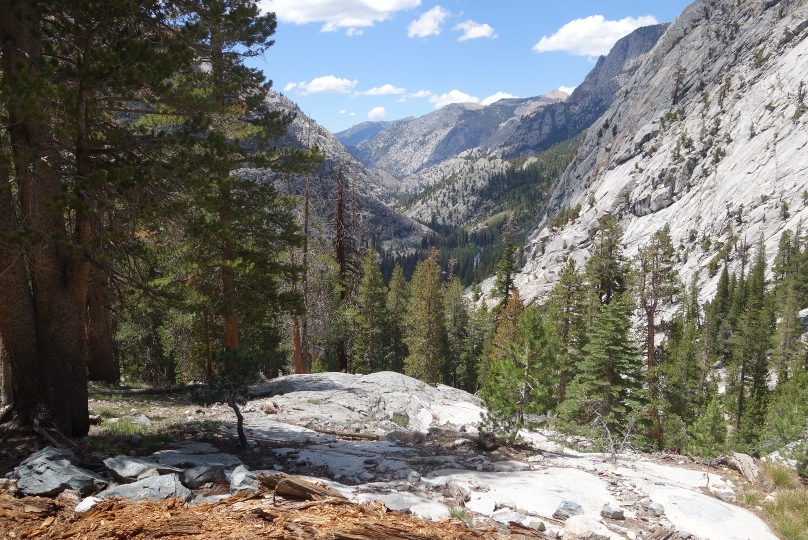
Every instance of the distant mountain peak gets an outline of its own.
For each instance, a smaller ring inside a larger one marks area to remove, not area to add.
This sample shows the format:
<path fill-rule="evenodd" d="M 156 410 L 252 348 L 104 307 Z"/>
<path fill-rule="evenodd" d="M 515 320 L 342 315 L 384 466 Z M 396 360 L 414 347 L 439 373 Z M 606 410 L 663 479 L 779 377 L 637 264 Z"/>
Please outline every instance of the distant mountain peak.
<path fill-rule="evenodd" d="M 556 89 L 542 96 L 542 97 L 558 101 L 564 101 L 571 96 L 567 93 L 558 89 Z"/>

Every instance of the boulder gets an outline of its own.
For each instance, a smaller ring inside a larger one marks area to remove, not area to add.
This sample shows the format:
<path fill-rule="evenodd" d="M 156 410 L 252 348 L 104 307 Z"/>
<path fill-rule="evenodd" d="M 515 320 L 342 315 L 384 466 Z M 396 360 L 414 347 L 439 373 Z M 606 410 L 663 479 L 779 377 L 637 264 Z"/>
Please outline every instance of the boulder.
<path fill-rule="evenodd" d="M 605 518 L 609 519 L 618 520 L 624 520 L 625 518 L 624 510 L 610 503 L 606 503 L 601 510 L 600 515 Z"/>
<path fill-rule="evenodd" d="M 224 471 L 224 466 L 221 464 L 207 464 L 194 467 L 185 471 L 181 476 L 184 485 L 191 489 L 197 489 L 204 484 L 211 482 L 221 481 L 226 479 Z"/>
<path fill-rule="evenodd" d="M 122 455 L 106 459 L 103 462 L 109 473 L 117 482 L 128 483 L 150 476 L 149 471 L 155 471 L 157 475 L 172 474 L 178 474 L 183 473 L 181 469 L 160 464 L 146 460 Z"/>
<path fill-rule="evenodd" d="M 23 461 L 13 472 L 13 477 L 18 479 L 17 489 L 27 496 L 54 496 L 68 489 L 76 490 L 83 495 L 88 495 L 105 487 L 108 482 L 94 473 L 75 466 L 80 462 L 70 450 L 47 447 Z"/>
<path fill-rule="evenodd" d="M 611 534 L 607 528 L 594 517 L 587 515 L 575 515 L 566 520 L 563 536 L 565 540 L 610 540 Z"/>
<path fill-rule="evenodd" d="M 151 427 L 152 423 L 150 419 L 146 416 L 144 415 L 140 415 L 132 421 L 135 424 L 144 426 L 148 428 Z"/>
<path fill-rule="evenodd" d="M 96 496 L 102 500 L 114 497 L 133 500 L 162 500 L 170 498 L 177 498 L 187 501 L 191 499 L 192 492 L 180 483 L 179 475 L 175 474 L 169 474 L 148 478 L 129 484 L 122 485 L 103 491 Z"/>
<path fill-rule="evenodd" d="M 581 505 L 572 501 L 563 500 L 553 514 L 553 518 L 561 520 L 566 520 L 572 516 L 584 514 L 584 511 Z"/>
<path fill-rule="evenodd" d="M 245 466 L 239 466 L 232 472 L 230 480 L 230 490 L 231 494 L 235 494 L 241 491 L 249 490 L 250 491 L 257 492 L 259 483 L 257 473 L 249 471 Z"/>

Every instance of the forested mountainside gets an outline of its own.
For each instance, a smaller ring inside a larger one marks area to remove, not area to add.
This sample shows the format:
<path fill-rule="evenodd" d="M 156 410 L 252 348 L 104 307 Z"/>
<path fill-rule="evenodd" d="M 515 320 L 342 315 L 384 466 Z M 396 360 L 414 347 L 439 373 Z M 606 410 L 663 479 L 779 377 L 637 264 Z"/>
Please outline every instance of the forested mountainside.
<path fill-rule="evenodd" d="M 774 256 L 783 230 L 795 231 L 806 217 L 808 175 L 806 95 L 808 82 L 808 7 L 804 1 L 698 1 L 690 5 L 675 21 L 629 81 L 619 97 L 588 134 L 578 155 L 559 181 L 541 224 L 531 235 L 525 250 L 525 266 L 516 283 L 528 297 L 544 297 L 558 278 L 559 265 L 569 257 L 581 261 L 588 256 L 592 234 L 603 216 L 616 215 L 625 231 L 625 242 L 631 255 L 662 227 L 668 224 L 677 252 L 677 264 L 685 281 L 698 275 L 704 299 L 714 295 L 720 266 L 725 262 L 734 270 L 744 265 L 746 247 L 763 237 L 768 259 Z M 552 216 L 565 208 L 572 209 L 580 206 L 580 216 L 562 228 L 552 227 Z"/>
<path fill-rule="evenodd" d="M 337 195 L 337 175 L 341 169 L 345 183 L 346 201 L 356 201 L 353 211 L 357 213 L 367 237 L 395 245 L 420 241 L 423 227 L 407 217 L 390 208 L 385 195 L 391 188 L 389 176 L 382 171 L 371 171 L 354 158 L 332 133 L 304 114 L 296 104 L 284 96 L 275 92 L 268 94 L 267 101 L 271 109 L 295 114 L 295 119 L 289 126 L 285 135 L 276 141 L 283 148 L 307 149 L 316 146 L 324 151 L 324 160 L 308 175 L 283 174 L 279 175 L 263 169 L 241 169 L 238 174 L 253 179 L 273 179 L 281 192 L 288 192 L 303 197 L 307 184 L 313 207 L 322 221 L 327 222 L 332 219 Z"/>

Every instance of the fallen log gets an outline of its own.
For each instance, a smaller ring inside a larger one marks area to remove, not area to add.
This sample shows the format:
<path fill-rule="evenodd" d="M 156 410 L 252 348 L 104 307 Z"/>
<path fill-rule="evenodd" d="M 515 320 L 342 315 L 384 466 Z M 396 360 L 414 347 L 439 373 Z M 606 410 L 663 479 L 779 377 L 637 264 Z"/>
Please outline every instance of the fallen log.
<path fill-rule="evenodd" d="M 294 476 L 283 473 L 272 474 L 262 473 L 258 475 L 260 484 L 267 489 L 272 490 L 278 495 L 310 500 L 317 500 L 330 498 L 341 499 L 345 499 L 345 497 L 337 491 L 327 486 L 310 481 L 298 476 Z"/>

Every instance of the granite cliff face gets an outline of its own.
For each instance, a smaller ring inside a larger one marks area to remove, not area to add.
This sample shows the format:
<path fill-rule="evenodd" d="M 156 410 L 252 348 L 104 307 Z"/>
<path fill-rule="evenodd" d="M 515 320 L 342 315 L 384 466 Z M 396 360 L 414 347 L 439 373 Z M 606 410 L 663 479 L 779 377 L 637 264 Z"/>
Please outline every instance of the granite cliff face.
<path fill-rule="evenodd" d="M 560 179 L 538 227 L 531 234 L 525 250 L 525 266 L 516 283 L 527 298 L 543 299 L 556 281 L 566 258 L 587 259 L 590 240 L 601 217 L 617 215 L 624 229 L 628 256 L 634 254 L 657 229 L 669 224 L 677 251 L 681 278 L 686 282 L 698 275 L 704 300 L 714 294 L 717 277 L 705 268 L 715 265 L 719 252 L 729 253 L 732 268 L 738 268 L 743 249 L 763 238 L 769 260 L 774 256 L 781 233 L 808 219 L 808 129 L 808 3 L 804 0 L 697 0 L 682 13 L 630 75 L 619 96 L 588 133 L 577 156 Z M 562 209 L 582 204 L 581 217 L 561 230 L 546 227 L 548 217 Z"/>
<path fill-rule="evenodd" d="M 390 208 L 384 194 L 390 190 L 393 179 L 382 171 L 371 171 L 353 157 L 332 133 L 303 114 L 297 105 L 281 94 L 271 93 L 267 99 L 274 109 L 293 113 L 297 116 L 288 129 L 286 136 L 277 142 L 280 147 L 309 148 L 317 145 L 326 153 L 325 161 L 309 176 L 310 194 L 314 207 L 324 221 L 328 221 L 333 213 L 332 206 L 336 196 L 336 174 L 340 166 L 347 186 L 347 197 L 355 198 L 359 212 L 364 220 L 367 231 L 386 243 L 400 244 L 419 241 L 424 229 L 420 224 Z M 263 169 L 242 169 L 237 174 L 274 181 L 280 191 L 300 195 L 304 194 L 307 177 L 303 175 L 277 175 Z"/>

